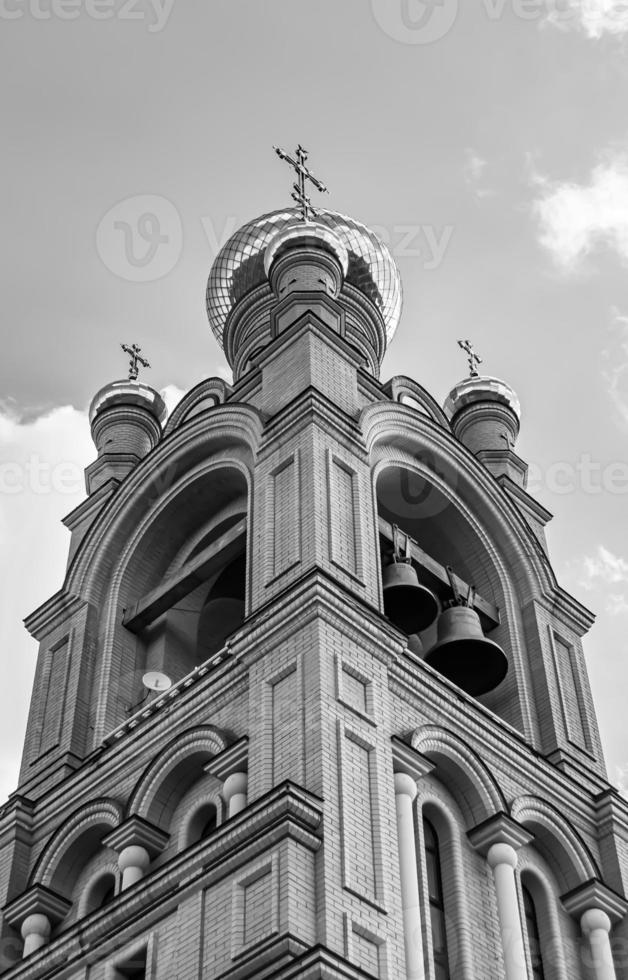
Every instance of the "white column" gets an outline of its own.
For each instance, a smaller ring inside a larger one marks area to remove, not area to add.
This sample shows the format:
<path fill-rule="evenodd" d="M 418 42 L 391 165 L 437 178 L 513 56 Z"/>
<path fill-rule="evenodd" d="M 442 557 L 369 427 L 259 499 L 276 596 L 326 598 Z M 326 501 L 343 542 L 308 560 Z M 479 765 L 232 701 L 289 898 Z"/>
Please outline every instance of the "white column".
<path fill-rule="evenodd" d="M 51 923 L 46 915 L 36 913 L 28 916 L 21 925 L 21 934 L 24 941 L 23 956 L 25 958 L 48 943 L 51 931 Z"/>
<path fill-rule="evenodd" d="M 223 797 L 227 805 L 228 811 L 228 817 L 232 817 L 246 808 L 247 804 L 248 774 L 244 772 L 238 772 L 228 776 L 223 785 Z"/>
<path fill-rule="evenodd" d="M 398 840 L 401 894 L 403 919 L 407 980 L 424 980 L 425 976 L 421 926 L 421 921 L 413 804 L 417 794 L 417 787 L 415 782 L 409 775 L 397 772 L 394 777 Z"/>
<path fill-rule="evenodd" d="M 139 845 L 129 845 L 120 852 L 118 860 L 118 865 L 122 875 L 121 890 L 125 890 L 143 878 L 150 864 L 150 857 L 148 851 L 143 847 Z"/>
<path fill-rule="evenodd" d="M 614 966 L 609 936 L 611 928 L 611 921 L 608 915 L 601 909 L 593 908 L 584 912 L 580 921 L 582 931 L 587 940 L 590 954 L 589 964 L 592 968 L 594 980 L 616 980 L 616 974 Z"/>
<path fill-rule="evenodd" d="M 504 842 L 492 844 L 487 855 L 487 860 L 493 872 L 504 956 L 505 980 L 528 980 L 522 928 L 514 870 L 517 864 L 517 852 L 511 845 Z"/>

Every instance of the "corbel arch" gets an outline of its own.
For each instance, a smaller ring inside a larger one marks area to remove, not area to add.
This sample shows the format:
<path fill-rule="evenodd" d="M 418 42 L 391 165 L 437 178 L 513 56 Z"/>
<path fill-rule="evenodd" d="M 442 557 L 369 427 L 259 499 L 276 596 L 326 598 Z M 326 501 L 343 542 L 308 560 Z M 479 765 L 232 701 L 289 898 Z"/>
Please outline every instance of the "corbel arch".
<path fill-rule="evenodd" d="M 435 764 L 435 775 L 449 791 L 459 805 L 469 829 L 498 813 L 506 809 L 504 797 L 495 779 L 477 755 L 454 733 L 434 725 L 426 725 L 415 730 L 411 737 L 411 744 L 413 748 Z"/>
<path fill-rule="evenodd" d="M 227 748 L 228 743 L 224 733 L 212 726 L 200 726 L 181 733 L 149 763 L 132 793 L 128 803 L 128 814 L 138 816 L 168 832 L 172 815 L 177 804 L 191 786 L 204 775 L 204 767 L 209 760 Z"/>
<path fill-rule="evenodd" d="M 106 799 L 98 799 L 83 806 L 69 817 L 55 832 L 44 848 L 32 872 L 29 885 L 40 884 L 45 886 L 65 897 L 70 897 L 76 880 L 87 859 L 95 854 L 101 846 L 102 839 L 120 824 L 123 816 L 123 808 L 118 802 Z"/>
<path fill-rule="evenodd" d="M 521 796 L 513 801 L 510 808 L 511 817 L 532 832 L 535 838 L 532 846 L 537 849 L 553 872 L 563 893 L 571 890 L 591 879 L 600 877 L 600 871 L 590 851 L 577 832 L 562 814 L 547 802 L 533 796 Z"/>

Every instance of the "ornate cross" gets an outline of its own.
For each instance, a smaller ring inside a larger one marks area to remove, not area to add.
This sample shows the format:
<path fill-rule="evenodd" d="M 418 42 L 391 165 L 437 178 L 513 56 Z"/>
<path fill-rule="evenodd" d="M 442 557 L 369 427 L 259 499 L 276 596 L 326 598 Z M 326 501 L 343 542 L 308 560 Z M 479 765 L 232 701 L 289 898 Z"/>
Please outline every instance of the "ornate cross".
<path fill-rule="evenodd" d="M 469 340 L 458 340 L 459 347 L 467 353 L 470 373 L 470 377 L 478 377 L 477 365 L 483 363 L 481 358 L 475 352 Z"/>
<path fill-rule="evenodd" d="M 308 155 L 307 151 L 299 144 L 295 152 L 296 159 L 277 146 L 272 147 L 280 158 L 285 160 L 292 166 L 297 175 L 297 180 L 293 185 L 292 197 L 299 207 L 301 219 L 305 221 L 316 216 L 316 212 L 312 206 L 305 190 L 307 179 L 321 192 L 328 193 L 327 188 L 310 171 L 305 165 Z"/>
<path fill-rule="evenodd" d="M 139 371 L 138 363 L 145 368 L 150 368 L 149 362 L 141 356 L 141 348 L 136 344 L 129 346 L 125 344 L 121 344 L 122 350 L 130 356 L 129 369 L 129 380 L 133 381 L 137 380 Z"/>

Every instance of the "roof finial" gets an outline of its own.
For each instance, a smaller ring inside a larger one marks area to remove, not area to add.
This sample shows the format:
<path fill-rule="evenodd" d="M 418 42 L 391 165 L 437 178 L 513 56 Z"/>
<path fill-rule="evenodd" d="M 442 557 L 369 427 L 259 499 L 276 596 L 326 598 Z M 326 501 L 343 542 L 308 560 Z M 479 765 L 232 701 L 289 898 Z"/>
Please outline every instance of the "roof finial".
<path fill-rule="evenodd" d="M 305 165 L 308 155 L 307 151 L 299 144 L 295 152 L 296 159 L 292 157 L 282 149 L 276 146 L 272 147 L 280 158 L 285 160 L 292 166 L 297 175 L 297 181 L 293 185 L 292 197 L 299 207 L 301 219 L 305 222 L 316 216 L 316 211 L 311 205 L 310 200 L 305 191 L 306 180 L 310 181 L 320 192 L 328 193 L 327 188 L 310 171 Z"/>
<path fill-rule="evenodd" d="M 467 353 L 470 373 L 470 378 L 479 377 L 477 369 L 477 365 L 483 363 L 481 357 L 475 352 L 470 340 L 457 340 L 459 347 Z"/>
<path fill-rule="evenodd" d="M 149 362 L 141 356 L 141 348 L 136 344 L 129 346 L 125 344 L 121 344 L 122 350 L 130 356 L 129 369 L 129 380 L 133 381 L 137 380 L 139 372 L 138 364 L 145 368 L 150 368 Z"/>

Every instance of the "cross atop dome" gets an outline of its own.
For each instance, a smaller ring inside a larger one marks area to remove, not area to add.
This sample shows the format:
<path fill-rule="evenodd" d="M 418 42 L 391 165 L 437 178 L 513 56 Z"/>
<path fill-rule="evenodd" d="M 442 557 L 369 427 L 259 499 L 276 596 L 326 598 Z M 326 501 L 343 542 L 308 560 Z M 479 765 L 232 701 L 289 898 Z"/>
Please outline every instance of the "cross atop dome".
<path fill-rule="evenodd" d="M 292 199 L 297 203 L 302 221 L 306 222 L 317 214 L 311 204 L 310 199 L 306 194 L 306 180 L 309 180 L 321 193 L 328 193 L 326 186 L 314 176 L 305 164 L 309 153 L 299 144 L 296 149 L 294 158 L 277 146 L 273 147 L 280 159 L 287 161 L 297 174 L 297 180 L 293 185 Z"/>

